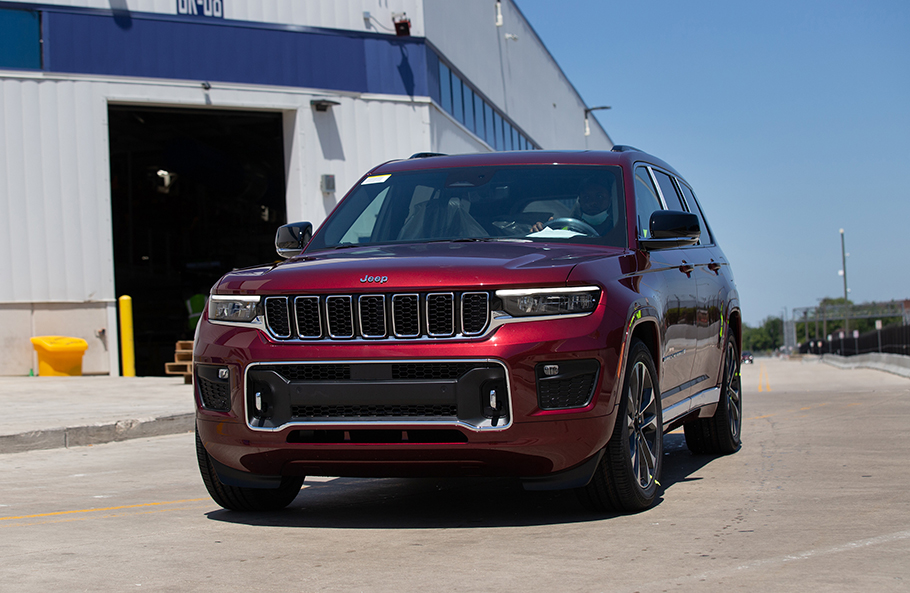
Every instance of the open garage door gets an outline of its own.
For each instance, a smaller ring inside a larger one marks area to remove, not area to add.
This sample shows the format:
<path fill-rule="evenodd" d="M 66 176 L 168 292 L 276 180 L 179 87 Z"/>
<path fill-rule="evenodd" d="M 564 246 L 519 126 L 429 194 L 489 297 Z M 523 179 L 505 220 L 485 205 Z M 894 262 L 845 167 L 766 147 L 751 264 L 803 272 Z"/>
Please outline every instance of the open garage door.
<path fill-rule="evenodd" d="M 164 375 L 165 362 L 173 362 L 176 341 L 192 339 L 201 303 L 215 281 L 227 270 L 275 260 L 274 235 L 277 226 L 286 222 L 285 184 L 281 113 L 190 109 L 148 108 L 110 105 L 109 112 L 115 287 L 117 296 L 128 295 L 133 299 L 137 375 Z"/>

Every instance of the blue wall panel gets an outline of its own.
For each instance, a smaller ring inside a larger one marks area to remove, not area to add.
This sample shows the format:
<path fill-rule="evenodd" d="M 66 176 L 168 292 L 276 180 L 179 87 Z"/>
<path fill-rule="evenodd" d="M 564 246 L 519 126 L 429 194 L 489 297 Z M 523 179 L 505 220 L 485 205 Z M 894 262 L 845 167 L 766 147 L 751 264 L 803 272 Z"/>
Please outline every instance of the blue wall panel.
<path fill-rule="evenodd" d="M 370 37 L 347 32 L 264 26 L 229 21 L 203 22 L 176 17 L 171 19 L 132 15 L 126 18 L 100 13 L 47 10 L 44 14 L 45 28 L 45 70 L 58 72 L 160 78 L 320 88 L 349 91 L 427 96 L 427 48 L 422 38 Z"/>
<path fill-rule="evenodd" d="M 0 68 L 41 69 L 41 64 L 39 25 L 39 15 L 35 11 L 0 9 Z"/>

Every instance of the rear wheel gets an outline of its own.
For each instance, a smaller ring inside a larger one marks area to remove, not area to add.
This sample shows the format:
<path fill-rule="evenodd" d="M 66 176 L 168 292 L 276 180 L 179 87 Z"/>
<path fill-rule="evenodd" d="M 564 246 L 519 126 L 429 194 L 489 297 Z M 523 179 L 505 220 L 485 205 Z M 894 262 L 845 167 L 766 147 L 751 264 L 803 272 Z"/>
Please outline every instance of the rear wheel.
<path fill-rule="evenodd" d="M 700 418 L 685 424 L 684 429 L 687 446 L 693 453 L 706 454 L 729 454 L 738 451 L 741 446 L 742 414 L 742 393 L 740 371 L 741 360 L 732 338 L 728 338 L 726 342 L 720 400 L 714 415 L 709 418 Z"/>
<path fill-rule="evenodd" d="M 649 508 L 656 498 L 662 462 L 662 415 L 659 391 L 654 363 L 649 350 L 642 342 L 635 340 L 632 344 L 626 370 L 619 410 L 613 433 L 606 447 L 604 454 L 590 483 L 578 490 L 579 498 L 585 506 L 597 511 L 611 510 L 629 512 L 636 512 Z"/>
<path fill-rule="evenodd" d="M 229 486 L 222 483 L 202 442 L 197 427 L 196 434 L 196 448 L 198 465 L 206 488 L 215 502 L 224 508 L 237 511 L 273 511 L 283 509 L 295 499 L 303 484 L 304 477 L 290 476 L 283 477 L 279 487 L 275 489 L 269 489 Z"/>

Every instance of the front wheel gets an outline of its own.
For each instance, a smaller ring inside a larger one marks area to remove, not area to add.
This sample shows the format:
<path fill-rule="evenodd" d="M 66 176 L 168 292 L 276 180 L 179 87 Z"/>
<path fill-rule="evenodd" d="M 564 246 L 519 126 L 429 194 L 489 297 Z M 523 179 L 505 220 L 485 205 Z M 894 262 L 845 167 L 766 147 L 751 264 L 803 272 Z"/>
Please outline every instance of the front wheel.
<path fill-rule="evenodd" d="M 699 418 L 684 425 L 686 443 L 691 452 L 699 454 L 731 454 L 741 449 L 742 413 L 742 392 L 740 372 L 741 360 L 731 336 L 726 341 L 720 399 L 714 415 L 709 418 Z"/>
<path fill-rule="evenodd" d="M 662 411 L 656 371 L 650 351 L 642 342 L 635 340 L 631 345 L 616 424 L 602 458 L 590 483 L 578 490 L 579 498 L 585 506 L 598 511 L 614 510 L 624 512 L 636 512 L 649 508 L 655 502 L 662 463 L 663 449 Z"/>
<path fill-rule="evenodd" d="M 210 495 L 216 503 L 226 509 L 238 511 L 274 511 L 283 509 L 295 499 L 301 488 L 304 481 L 304 477 L 287 476 L 282 478 L 280 485 L 277 489 L 267 489 L 231 486 L 223 484 L 220 480 L 207 452 L 196 429 L 196 444 L 197 460 L 204 484 Z"/>

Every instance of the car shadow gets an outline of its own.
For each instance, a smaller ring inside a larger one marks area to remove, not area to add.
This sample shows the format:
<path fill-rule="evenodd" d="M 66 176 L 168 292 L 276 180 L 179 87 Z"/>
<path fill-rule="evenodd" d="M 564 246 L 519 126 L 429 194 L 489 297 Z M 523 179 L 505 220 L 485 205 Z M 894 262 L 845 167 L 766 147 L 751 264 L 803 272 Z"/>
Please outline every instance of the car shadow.
<path fill-rule="evenodd" d="M 590 511 L 581 505 L 573 491 L 525 491 L 518 480 L 506 478 L 337 478 L 328 481 L 306 482 L 301 492 L 288 508 L 277 512 L 240 512 L 221 510 L 205 513 L 210 520 L 246 525 L 306 528 L 372 529 L 477 528 L 531 526 L 588 522 L 613 518 L 621 514 Z M 664 493 L 675 484 L 696 479 L 693 475 L 714 457 L 688 453 L 683 434 L 669 434 L 664 437 L 664 470 L 656 504 L 662 504 Z"/>

